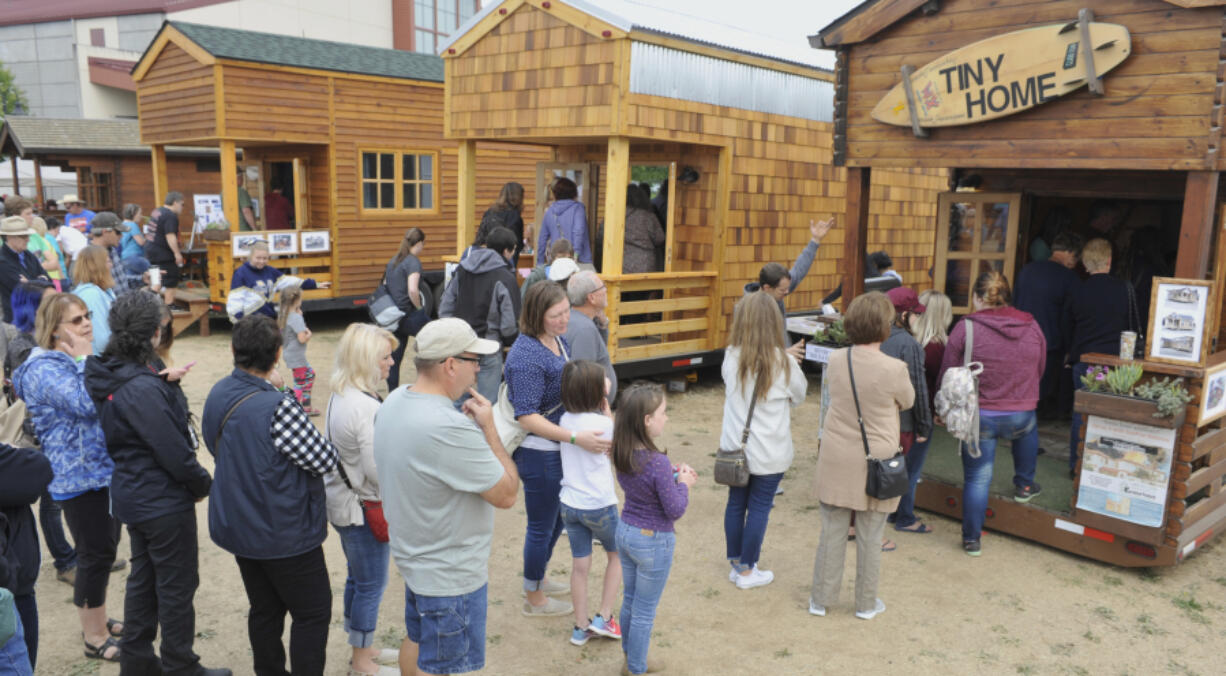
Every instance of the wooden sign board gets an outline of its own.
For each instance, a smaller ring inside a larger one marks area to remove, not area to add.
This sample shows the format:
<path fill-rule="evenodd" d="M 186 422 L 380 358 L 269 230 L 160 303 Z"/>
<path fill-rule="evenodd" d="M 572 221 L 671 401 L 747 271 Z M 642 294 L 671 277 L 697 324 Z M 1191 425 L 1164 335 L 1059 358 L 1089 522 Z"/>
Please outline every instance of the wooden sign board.
<path fill-rule="evenodd" d="M 1077 22 L 1030 28 L 982 40 L 945 55 L 916 70 L 910 77 L 920 127 L 960 126 L 1004 117 L 1035 107 L 1087 85 L 1086 66 Z M 1092 22 L 1089 27 L 1095 72 L 1100 76 L 1122 63 L 1130 53 L 1130 33 L 1124 25 Z M 899 83 L 884 96 L 871 113 L 874 119 L 890 125 L 912 126 L 912 118 L 907 99 L 905 83 Z"/>

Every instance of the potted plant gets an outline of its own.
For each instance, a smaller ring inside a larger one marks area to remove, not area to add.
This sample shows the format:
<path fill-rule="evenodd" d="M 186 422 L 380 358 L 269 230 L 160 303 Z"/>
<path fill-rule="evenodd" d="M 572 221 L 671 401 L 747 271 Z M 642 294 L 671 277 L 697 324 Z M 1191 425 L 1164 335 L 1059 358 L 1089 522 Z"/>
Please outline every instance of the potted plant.
<path fill-rule="evenodd" d="M 1181 379 L 1161 378 L 1138 384 L 1143 376 L 1143 370 L 1141 364 L 1128 364 L 1115 367 L 1094 366 L 1081 377 L 1082 388 L 1075 393 L 1075 410 L 1079 413 L 1158 427 L 1177 428 L 1182 424 L 1186 416 L 1186 407 L 1191 398 Z"/>
<path fill-rule="evenodd" d="M 203 230 L 203 236 L 205 240 L 212 241 L 228 241 L 230 236 L 230 225 L 224 220 L 209 222 Z"/>
<path fill-rule="evenodd" d="M 848 346 L 852 344 L 845 331 L 842 318 L 832 323 L 827 324 L 823 323 L 819 325 L 814 334 L 813 338 L 813 342 L 824 346 L 836 348 Z"/>

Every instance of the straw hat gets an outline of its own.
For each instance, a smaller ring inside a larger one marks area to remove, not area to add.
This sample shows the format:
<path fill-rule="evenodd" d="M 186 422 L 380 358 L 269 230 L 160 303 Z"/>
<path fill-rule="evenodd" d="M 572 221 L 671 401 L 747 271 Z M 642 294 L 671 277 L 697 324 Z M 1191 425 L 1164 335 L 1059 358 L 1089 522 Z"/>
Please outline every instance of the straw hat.
<path fill-rule="evenodd" d="M 25 219 L 19 216 L 12 216 L 3 219 L 0 223 L 0 236 L 11 236 L 30 235 L 35 234 L 35 231 L 29 227 Z"/>
<path fill-rule="evenodd" d="M 71 194 L 66 194 L 61 198 L 59 203 L 64 205 L 68 205 L 74 203 L 78 203 L 83 205 L 86 203 L 80 199 L 78 195 L 73 193 L 69 193 Z"/>

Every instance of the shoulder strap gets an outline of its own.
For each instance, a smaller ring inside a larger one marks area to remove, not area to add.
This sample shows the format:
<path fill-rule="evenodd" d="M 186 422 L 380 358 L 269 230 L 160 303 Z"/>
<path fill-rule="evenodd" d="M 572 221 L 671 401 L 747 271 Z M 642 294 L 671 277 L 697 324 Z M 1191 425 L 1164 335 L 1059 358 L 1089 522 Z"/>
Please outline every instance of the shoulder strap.
<path fill-rule="evenodd" d="M 854 379 L 854 371 L 852 365 L 852 348 L 848 348 L 847 352 L 848 358 L 849 379 L 856 408 L 858 423 L 866 456 L 870 456 L 869 445 L 866 432 L 864 425 L 859 401 Z"/>
<path fill-rule="evenodd" d="M 973 339 L 973 322 L 966 318 L 964 321 L 966 340 L 965 338 L 964 353 L 964 366 L 969 367 L 972 361 Z"/>
<path fill-rule="evenodd" d="M 751 423 L 760 393 L 760 381 L 756 381 L 749 407 L 743 432 L 741 439 L 741 446 L 744 448 L 749 437 Z"/>
<path fill-rule="evenodd" d="M 226 424 L 232 415 L 239 406 L 262 391 L 257 389 L 238 400 L 227 412 L 224 416 L 219 426 L 215 441 L 214 443 L 220 444 L 219 443 Z"/>
<path fill-rule="evenodd" d="M 333 401 L 335 397 L 335 393 L 331 393 L 328 403 L 325 426 L 327 434 L 327 440 L 332 444 L 332 429 L 330 423 L 331 410 Z M 336 465 L 336 469 L 339 475 L 345 484 L 352 492 L 356 493 L 344 469 L 343 464 L 339 457 L 339 448 L 338 450 L 338 457 Z"/>

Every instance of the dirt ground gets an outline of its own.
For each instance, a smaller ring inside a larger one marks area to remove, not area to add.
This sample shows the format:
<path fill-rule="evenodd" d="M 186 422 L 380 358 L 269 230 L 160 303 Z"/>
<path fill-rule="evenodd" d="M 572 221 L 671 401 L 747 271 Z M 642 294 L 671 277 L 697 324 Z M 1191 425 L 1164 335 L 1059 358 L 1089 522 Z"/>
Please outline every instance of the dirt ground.
<path fill-rule="evenodd" d="M 1226 548 L 1219 540 L 1201 548 L 1188 561 L 1173 569 L 1118 569 L 1005 535 L 985 535 L 983 556 L 975 560 L 961 553 L 958 522 L 930 514 L 924 516 L 937 532 L 927 535 L 891 534 L 899 550 L 883 554 L 880 593 L 889 609 L 870 623 L 854 618 L 850 599 L 854 573 L 854 547 L 850 547 L 842 598 L 823 619 L 805 612 L 820 524 L 812 488 L 816 460 L 817 382 L 811 382 L 808 400 L 792 414 L 796 459 L 773 510 L 760 566 L 775 572 L 773 585 L 741 592 L 728 582 L 722 527 L 726 490 L 711 482 L 709 466 L 718 441 L 723 391 L 717 373 L 706 373 L 687 393 L 669 395 L 670 423 L 663 443 L 671 455 L 700 469 L 688 511 L 677 525 L 678 540 L 672 573 L 657 615 L 651 651 L 674 674 L 761 674 L 878 673 L 898 669 L 919 674 L 1222 674 L 1221 642 L 1226 636 Z M 571 617 L 529 619 L 521 616 L 521 556 L 525 519 L 522 499 L 511 509 L 498 512 L 491 559 L 486 674 L 618 674 L 623 654 L 613 641 L 596 638 L 580 649 L 568 644 Z M 230 666 L 236 674 L 252 674 L 246 631 L 246 599 L 235 561 L 208 539 L 206 504 L 199 505 L 201 585 L 196 596 L 197 649 L 207 666 Z M 70 587 L 56 581 L 46 552 L 37 592 L 42 628 L 38 674 L 118 674 L 118 666 L 84 659 Z M 214 320 L 214 336 L 200 339 L 193 329 L 175 344 L 177 362 L 198 361 L 184 385 L 198 415 L 210 386 L 230 371 L 227 322 Z M 332 351 L 346 323 L 362 319 L 351 313 L 312 314 L 309 356 L 317 373 L 316 406 L 326 405 Z M 324 545 L 334 594 L 327 674 L 346 674 L 349 653 L 342 629 L 343 554 L 334 531 Z M 403 584 L 393 565 L 380 614 L 378 644 L 396 648 L 403 636 Z M 566 537 L 560 538 L 549 571 L 559 582 L 569 576 L 570 558 Z M 109 599 L 111 617 L 122 617 L 125 572 L 111 576 Z M 595 557 L 593 576 L 603 573 L 603 557 Z M 211 457 L 201 448 L 201 462 L 211 470 Z M 600 584 L 591 583 L 593 607 Z M 128 555 L 126 533 L 119 551 Z"/>

